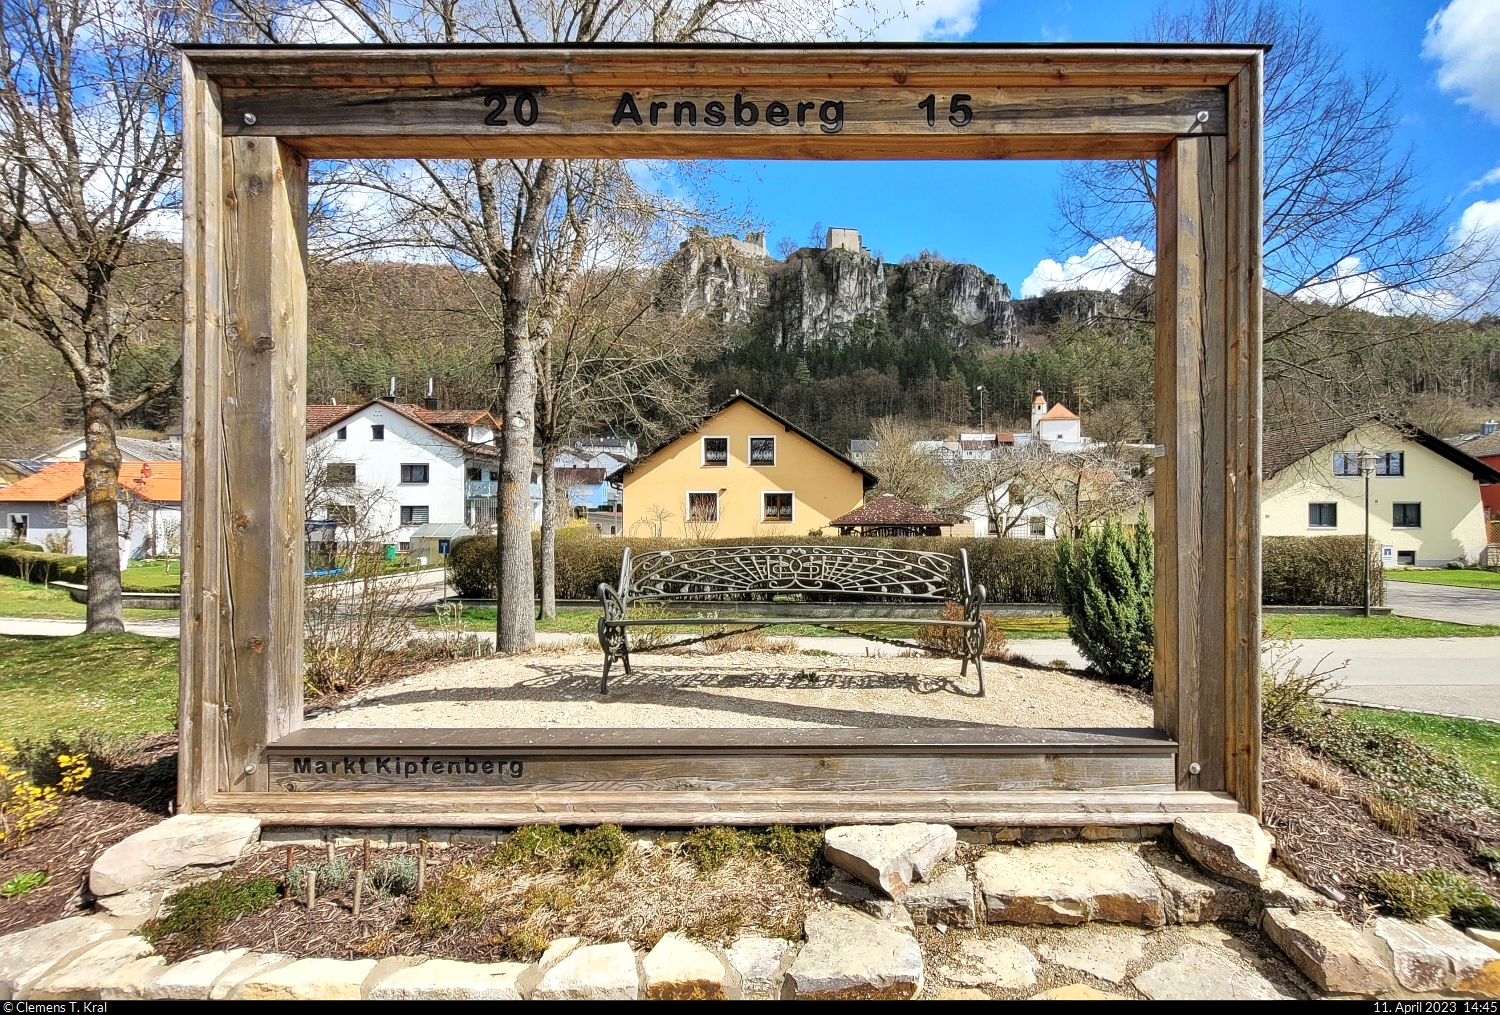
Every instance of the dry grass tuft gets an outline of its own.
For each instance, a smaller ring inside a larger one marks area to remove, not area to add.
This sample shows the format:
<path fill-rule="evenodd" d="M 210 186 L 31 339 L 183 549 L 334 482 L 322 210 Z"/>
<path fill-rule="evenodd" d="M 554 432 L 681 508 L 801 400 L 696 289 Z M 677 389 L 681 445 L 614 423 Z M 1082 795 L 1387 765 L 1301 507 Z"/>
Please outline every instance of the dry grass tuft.
<path fill-rule="evenodd" d="M 724 943 L 748 929 L 772 936 L 796 936 L 816 890 L 809 885 L 807 863 L 762 852 L 737 852 L 711 871 L 705 871 L 679 847 L 630 841 L 611 869 L 586 868 L 567 858 L 571 853 L 550 843 L 528 844 L 525 858 L 503 848 L 487 862 L 455 866 L 411 908 L 413 926 L 430 941 L 450 935 L 479 934 L 503 955 L 533 961 L 555 937 L 577 936 L 589 941 L 627 940 L 646 949 L 667 933 L 680 930 L 700 939 Z"/>
<path fill-rule="evenodd" d="M 1416 835 L 1419 825 L 1418 812 L 1387 795 L 1379 793 L 1369 793 L 1363 799 L 1364 807 L 1378 827 L 1393 834 L 1408 836 Z"/>
<path fill-rule="evenodd" d="M 795 654 L 798 650 L 796 642 L 789 638 L 768 636 L 762 630 L 746 630 L 729 633 L 721 637 L 713 637 L 701 643 L 701 651 L 705 654 L 714 656 L 736 652 L 751 652 L 771 654 Z"/>
<path fill-rule="evenodd" d="M 1285 761 L 1287 770 L 1306 785 L 1319 789 L 1332 796 L 1342 796 L 1345 789 L 1344 777 L 1337 767 L 1323 760 L 1299 751 L 1288 755 Z"/>

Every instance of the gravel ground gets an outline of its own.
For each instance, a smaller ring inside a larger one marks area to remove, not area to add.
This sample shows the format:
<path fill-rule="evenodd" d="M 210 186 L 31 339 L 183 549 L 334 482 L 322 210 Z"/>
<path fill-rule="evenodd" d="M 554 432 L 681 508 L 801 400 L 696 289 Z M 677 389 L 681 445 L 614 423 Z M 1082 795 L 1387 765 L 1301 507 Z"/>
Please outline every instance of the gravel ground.
<path fill-rule="evenodd" d="M 602 653 L 578 648 L 456 663 L 361 692 L 306 724 L 315 727 L 691 727 L 887 727 L 1002 725 L 1036 727 L 1148 727 L 1153 720 L 1146 696 L 1062 672 L 986 663 L 987 697 L 977 698 L 974 678 L 958 679 L 959 662 L 941 658 L 887 658 L 741 652 L 710 656 L 697 653 L 636 655 L 633 676 L 614 673 L 607 701 L 598 692 Z"/>

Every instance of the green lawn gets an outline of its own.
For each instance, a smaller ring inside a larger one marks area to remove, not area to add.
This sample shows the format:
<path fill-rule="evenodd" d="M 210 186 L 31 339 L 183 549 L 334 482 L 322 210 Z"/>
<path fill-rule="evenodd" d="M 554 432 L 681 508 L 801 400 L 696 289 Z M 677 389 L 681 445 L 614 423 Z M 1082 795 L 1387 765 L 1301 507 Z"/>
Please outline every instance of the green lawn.
<path fill-rule="evenodd" d="M 1384 576 L 1386 581 L 1401 581 L 1500 590 L 1500 572 L 1477 570 L 1442 570 L 1387 570 Z"/>
<path fill-rule="evenodd" d="M 1067 620 L 1060 616 L 1036 617 L 1003 617 L 999 619 L 1008 637 L 1014 639 L 1067 638 Z M 546 633 L 595 634 L 599 611 L 592 609 L 560 609 L 556 620 L 538 620 L 537 631 Z M 808 625 L 785 625 L 765 629 L 770 635 L 792 637 L 820 637 L 843 636 L 842 632 L 831 631 Z M 463 613 L 464 629 L 491 631 L 495 628 L 496 612 L 490 609 L 468 608 Z M 876 634 L 888 638 L 915 638 L 916 630 L 913 625 L 886 624 L 882 625 L 859 625 L 849 629 Z M 685 635 L 698 633 L 698 628 L 692 625 L 673 625 Z M 435 617 L 424 618 L 422 623 L 432 625 L 439 623 Z"/>
<path fill-rule="evenodd" d="M 1455 753 L 1471 771 L 1500 791 L 1500 725 L 1483 721 L 1437 717 L 1417 713 L 1371 709 L 1350 708 L 1348 713 L 1376 726 L 1403 733 L 1432 748 Z"/>
<path fill-rule="evenodd" d="M 33 584 L 16 578 L 0 576 L 0 617 L 39 619 L 83 620 L 86 616 L 86 606 L 72 600 L 67 590 Z M 178 617 L 177 611 L 125 609 L 126 620 L 171 619 Z"/>
<path fill-rule="evenodd" d="M 1500 625 L 1466 625 L 1389 615 L 1373 617 L 1307 614 L 1291 615 L 1265 614 L 1264 627 L 1268 636 L 1274 637 L 1286 634 L 1295 639 L 1478 637 L 1500 636 Z"/>
<path fill-rule="evenodd" d="M 122 587 L 124 591 L 141 592 L 170 591 L 178 591 L 181 579 L 181 563 L 175 559 L 131 562 L 122 575 Z"/>
<path fill-rule="evenodd" d="M 178 641 L 125 633 L 117 635 L 32 638 L 0 637 L 0 741 L 46 737 L 55 733 L 67 740 L 90 728 L 112 738 L 171 730 L 175 727 L 178 685 Z"/>

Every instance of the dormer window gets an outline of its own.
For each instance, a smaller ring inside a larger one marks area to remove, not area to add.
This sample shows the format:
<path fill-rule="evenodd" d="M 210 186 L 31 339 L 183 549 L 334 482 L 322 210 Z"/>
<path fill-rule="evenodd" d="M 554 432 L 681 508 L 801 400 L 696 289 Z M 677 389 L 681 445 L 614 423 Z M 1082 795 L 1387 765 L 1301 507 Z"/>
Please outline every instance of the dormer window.
<path fill-rule="evenodd" d="M 707 467 L 723 467 L 728 465 L 729 455 L 729 437 L 704 437 L 703 442 L 703 465 Z"/>

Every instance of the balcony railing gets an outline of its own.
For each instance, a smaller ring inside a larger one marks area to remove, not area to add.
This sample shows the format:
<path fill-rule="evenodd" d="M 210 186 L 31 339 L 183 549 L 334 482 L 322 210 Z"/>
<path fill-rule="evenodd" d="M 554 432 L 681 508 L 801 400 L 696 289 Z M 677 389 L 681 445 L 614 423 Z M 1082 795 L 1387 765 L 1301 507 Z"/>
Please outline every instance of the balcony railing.
<path fill-rule="evenodd" d="M 498 480 L 468 480 L 466 484 L 466 497 L 471 498 L 492 498 L 498 496 Z"/>

